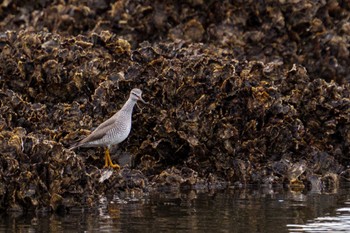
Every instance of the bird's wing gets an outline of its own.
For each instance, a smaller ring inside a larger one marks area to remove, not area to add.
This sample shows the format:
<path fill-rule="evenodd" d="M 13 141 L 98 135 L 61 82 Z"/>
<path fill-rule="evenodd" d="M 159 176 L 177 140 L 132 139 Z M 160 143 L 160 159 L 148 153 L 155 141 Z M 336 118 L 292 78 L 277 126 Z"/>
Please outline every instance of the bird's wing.
<path fill-rule="evenodd" d="M 81 146 L 89 142 L 98 140 L 105 136 L 108 131 L 113 128 L 115 121 L 114 117 L 112 117 L 107 120 L 99 125 L 91 134 L 74 145 L 71 147 L 73 148 Z"/>
<path fill-rule="evenodd" d="M 102 129 L 105 128 L 109 127 L 115 123 L 115 115 L 114 115 L 99 125 L 92 133 L 94 133 L 94 132 L 102 130 L 103 131 Z"/>

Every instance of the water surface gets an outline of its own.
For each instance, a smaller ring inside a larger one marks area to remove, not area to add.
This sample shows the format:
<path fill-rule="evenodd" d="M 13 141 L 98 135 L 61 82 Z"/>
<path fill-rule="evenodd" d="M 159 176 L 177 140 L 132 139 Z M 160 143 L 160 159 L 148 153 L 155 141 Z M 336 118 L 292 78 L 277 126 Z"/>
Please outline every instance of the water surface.
<path fill-rule="evenodd" d="M 322 232 L 326 231 L 341 232 L 350 228 L 350 189 L 348 184 L 343 184 L 339 189 L 326 193 L 303 193 L 286 190 L 282 188 L 246 189 L 232 189 L 217 191 L 204 190 L 200 191 L 189 190 L 180 192 L 157 193 L 136 197 L 128 195 L 117 195 L 113 198 L 109 199 L 101 197 L 98 209 L 79 208 L 71 209 L 69 213 L 61 215 L 33 213 L 24 215 L 14 214 L 0 214 L 0 232 L 246 232 Z"/>

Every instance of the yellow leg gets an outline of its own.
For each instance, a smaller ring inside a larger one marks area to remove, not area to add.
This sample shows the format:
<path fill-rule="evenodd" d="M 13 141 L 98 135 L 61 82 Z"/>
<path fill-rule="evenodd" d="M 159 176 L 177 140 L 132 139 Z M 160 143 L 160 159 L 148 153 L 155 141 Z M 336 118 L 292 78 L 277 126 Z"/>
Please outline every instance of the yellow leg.
<path fill-rule="evenodd" d="M 118 169 L 120 169 L 120 166 L 117 164 L 113 164 L 113 163 L 110 156 L 109 149 L 110 148 L 107 148 L 105 154 L 105 166 L 103 167 L 107 168 L 105 167 L 110 167 Z"/>
<path fill-rule="evenodd" d="M 104 168 L 107 168 L 109 166 L 109 162 L 108 158 L 109 154 L 108 147 L 107 150 L 105 152 L 105 163 Z"/>

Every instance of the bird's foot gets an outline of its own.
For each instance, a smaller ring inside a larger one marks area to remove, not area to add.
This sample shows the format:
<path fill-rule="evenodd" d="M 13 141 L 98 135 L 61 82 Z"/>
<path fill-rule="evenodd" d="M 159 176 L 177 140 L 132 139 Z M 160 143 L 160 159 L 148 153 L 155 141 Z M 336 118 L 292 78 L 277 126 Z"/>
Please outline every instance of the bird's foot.
<path fill-rule="evenodd" d="M 108 147 L 105 153 L 105 163 L 104 168 L 109 168 L 109 167 L 120 170 L 120 166 L 117 164 L 113 164 L 113 163 L 110 156 L 109 150 Z"/>
<path fill-rule="evenodd" d="M 102 168 L 111 168 L 115 169 L 120 170 L 120 166 L 117 164 L 108 164 L 110 165 L 106 165 Z"/>
<path fill-rule="evenodd" d="M 118 164 L 114 164 L 112 163 L 110 164 L 109 165 L 109 166 L 115 169 L 116 169 L 120 170 L 120 166 Z"/>

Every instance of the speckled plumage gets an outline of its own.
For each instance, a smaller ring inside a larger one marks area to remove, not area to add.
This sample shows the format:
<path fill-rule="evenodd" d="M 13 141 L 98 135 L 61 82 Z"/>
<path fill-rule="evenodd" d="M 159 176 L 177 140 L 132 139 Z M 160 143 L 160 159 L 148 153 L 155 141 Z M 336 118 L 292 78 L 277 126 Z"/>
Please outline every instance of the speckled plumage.
<path fill-rule="evenodd" d="M 140 89 L 134 88 L 130 93 L 129 99 L 126 102 L 121 109 L 110 118 L 101 124 L 88 136 L 82 140 L 72 146 L 70 149 L 73 149 L 79 147 L 92 147 L 105 146 L 107 147 L 106 156 L 106 167 L 108 159 L 113 166 L 110 160 L 109 153 L 109 147 L 120 143 L 125 140 L 128 136 L 131 130 L 132 118 L 132 114 L 134 106 L 138 100 L 143 101 L 141 102 L 146 103 L 142 98 L 142 92 Z M 108 155 L 109 158 L 107 158 L 107 151 Z"/>

